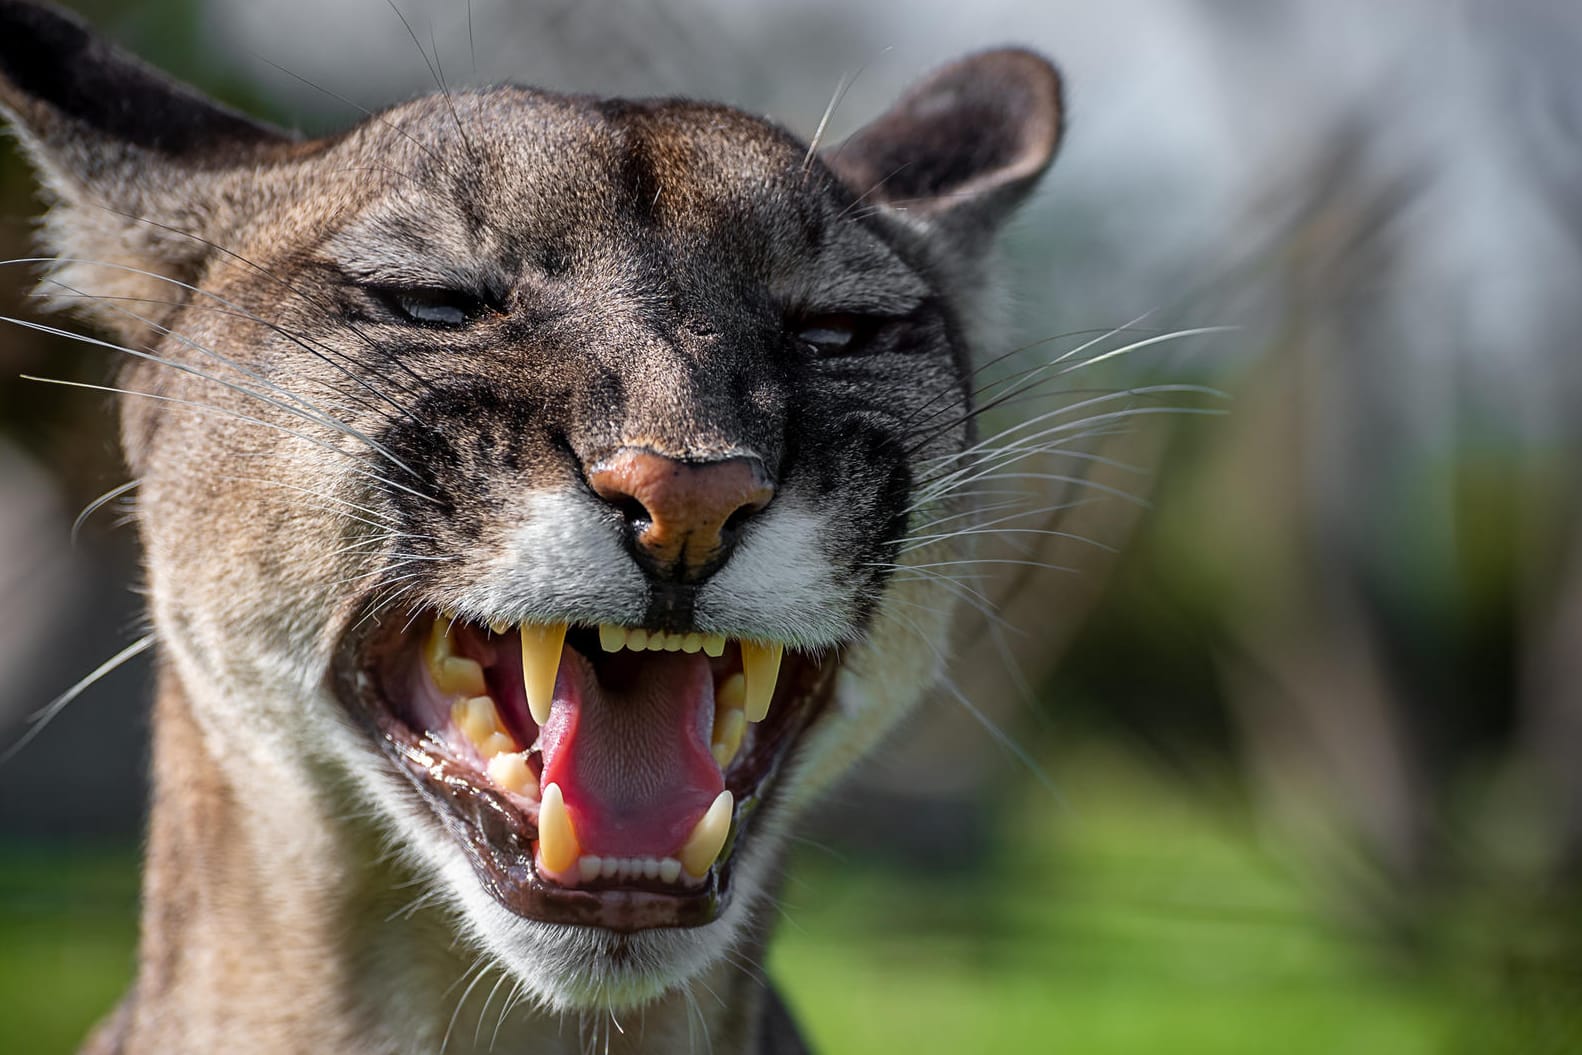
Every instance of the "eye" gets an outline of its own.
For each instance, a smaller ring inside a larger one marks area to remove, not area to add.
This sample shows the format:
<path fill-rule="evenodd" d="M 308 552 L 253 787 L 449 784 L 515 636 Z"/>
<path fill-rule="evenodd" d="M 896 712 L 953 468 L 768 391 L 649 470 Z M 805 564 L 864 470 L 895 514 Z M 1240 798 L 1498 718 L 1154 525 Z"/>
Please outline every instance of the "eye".
<path fill-rule="evenodd" d="M 794 323 L 795 337 L 816 352 L 827 355 L 848 354 L 857 350 L 872 329 L 871 320 L 848 313 L 828 313 L 803 316 Z"/>
<path fill-rule="evenodd" d="M 422 326 L 447 329 L 459 329 L 473 322 L 492 307 L 483 297 L 467 291 L 435 287 L 430 288 L 375 289 L 375 295 L 392 314 L 409 323 Z"/>

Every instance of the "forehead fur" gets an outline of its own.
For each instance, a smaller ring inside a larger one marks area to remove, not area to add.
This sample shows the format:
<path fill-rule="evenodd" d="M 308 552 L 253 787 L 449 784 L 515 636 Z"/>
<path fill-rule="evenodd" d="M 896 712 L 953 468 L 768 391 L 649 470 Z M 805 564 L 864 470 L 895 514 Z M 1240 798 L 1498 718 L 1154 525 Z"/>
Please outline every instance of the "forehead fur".
<path fill-rule="evenodd" d="M 723 274 L 764 287 L 780 302 L 817 304 L 824 310 L 906 311 L 926 293 L 927 285 L 884 239 L 851 214 L 855 198 L 787 131 L 723 106 L 683 101 L 598 100 L 509 87 L 414 101 L 369 120 L 287 175 L 290 182 L 341 185 L 334 208 L 320 210 L 328 226 L 323 253 L 355 278 L 395 285 L 464 281 L 487 288 L 507 285 L 523 271 L 598 273 L 615 285 L 642 286 L 656 272 L 695 295 L 745 292 L 717 288 Z"/>

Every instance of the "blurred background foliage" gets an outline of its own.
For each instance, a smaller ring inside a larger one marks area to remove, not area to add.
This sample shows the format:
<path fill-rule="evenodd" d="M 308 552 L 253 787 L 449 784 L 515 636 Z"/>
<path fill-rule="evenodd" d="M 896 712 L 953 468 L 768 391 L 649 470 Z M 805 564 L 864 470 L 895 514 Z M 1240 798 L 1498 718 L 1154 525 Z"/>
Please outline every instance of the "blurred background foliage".
<path fill-rule="evenodd" d="M 1049 460 L 1028 507 L 1072 503 L 1051 525 L 1076 538 L 996 539 L 985 559 L 1053 563 L 963 583 L 996 600 L 1001 615 L 964 628 L 953 685 L 809 824 L 771 964 L 822 1051 L 1541 1053 L 1582 1052 L 1582 552 L 1577 531 L 1582 352 L 1582 11 L 1564 0 L 1161 0 L 844 4 L 824 0 L 395 1 L 455 84 L 513 80 L 572 90 L 721 97 L 809 134 L 833 92 L 832 139 L 854 129 L 930 65 L 978 45 L 1021 41 L 1056 57 L 1068 77 L 1070 130 L 1047 187 L 1007 238 L 1002 360 L 982 376 L 1000 394 L 1025 370 L 1072 352 L 1072 363 L 1178 327 L 1234 326 L 1117 355 L 1028 390 L 995 413 L 992 430 L 1105 393 L 1190 383 L 1224 391 L 1122 396 L 1122 406 L 1158 410 L 1094 432 L 1077 458 Z M 131 663 L 86 694 L 0 769 L 0 1051 L 68 1052 L 131 976 L 149 669 Z M 0 353 L 0 746 L 24 735 L 28 715 L 130 641 L 139 622 L 135 540 L 110 506 L 72 535 L 74 513 L 125 479 L 105 398 L 20 379 L 23 373 L 105 384 L 116 367 L 106 350 L 7 327 Z M 313 133 L 432 85 L 412 39 L 383 0 L 80 2 L 77 7 L 118 41 L 229 102 Z M 28 258 L 38 203 L 32 178 L 8 144 L 0 159 L 0 259 Z M 27 263 L 0 269 L 0 315 L 35 318 Z"/>

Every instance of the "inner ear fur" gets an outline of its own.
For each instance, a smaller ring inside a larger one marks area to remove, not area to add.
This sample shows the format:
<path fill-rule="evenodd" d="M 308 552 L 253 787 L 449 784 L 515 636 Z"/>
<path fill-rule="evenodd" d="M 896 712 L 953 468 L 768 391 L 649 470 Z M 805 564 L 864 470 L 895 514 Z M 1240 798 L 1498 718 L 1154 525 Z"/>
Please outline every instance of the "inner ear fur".
<path fill-rule="evenodd" d="M 182 299 L 180 287 L 136 272 L 143 271 L 190 282 L 208 251 L 202 239 L 213 231 L 221 199 L 233 208 L 237 196 L 218 193 L 223 176 L 255 165 L 292 142 L 287 134 L 224 107 L 164 75 L 101 38 L 75 16 L 57 7 L 20 0 L 0 0 L 0 105 L 53 201 L 43 232 L 46 250 L 58 258 L 41 290 L 125 338 L 144 330 L 128 313 L 155 318 L 165 313 L 157 306 Z M 98 302 L 81 298 L 79 293 L 127 300 Z"/>
<path fill-rule="evenodd" d="M 938 70 L 911 89 L 883 115 L 822 155 L 826 165 L 862 201 L 885 205 L 943 230 L 965 249 L 981 248 L 1032 188 L 1053 159 L 1064 127 L 1060 76 L 1048 61 L 1029 50 L 1007 48 L 975 53 Z"/>

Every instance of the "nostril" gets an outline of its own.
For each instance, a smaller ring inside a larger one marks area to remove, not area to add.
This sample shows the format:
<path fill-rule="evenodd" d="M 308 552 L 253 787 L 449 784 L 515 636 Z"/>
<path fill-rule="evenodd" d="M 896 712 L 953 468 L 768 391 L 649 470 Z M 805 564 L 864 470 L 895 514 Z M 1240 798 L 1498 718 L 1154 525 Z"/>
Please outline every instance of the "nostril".
<path fill-rule="evenodd" d="M 595 493 L 624 519 L 631 541 L 643 559 L 666 575 L 700 576 L 723 562 L 738 532 L 770 502 L 775 490 L 758 458 L 739 456 L 708 461 L 682 461 L 643 448 L 627 447 L 589 469 L 586 479 Z"/>
<path fill-rule="evenodd" d="M 728 517 L 723 526 L 723 531 L 728 535 L 734 535 L 753 517 L 768 504 L 764 501 L 753 501 L 743 505 L 737 509 Z"/>
<path fill-rule="evenodd" d="M 606 500 L 618 511 L 628 525 L 635 530 L 641 530 L 652 522 L 652 517 L 646 506 L 634 496 L 617 494 L 613 496 L 606 496 Z"/>

